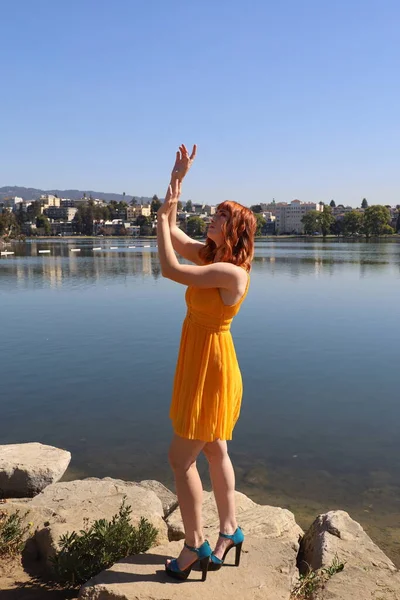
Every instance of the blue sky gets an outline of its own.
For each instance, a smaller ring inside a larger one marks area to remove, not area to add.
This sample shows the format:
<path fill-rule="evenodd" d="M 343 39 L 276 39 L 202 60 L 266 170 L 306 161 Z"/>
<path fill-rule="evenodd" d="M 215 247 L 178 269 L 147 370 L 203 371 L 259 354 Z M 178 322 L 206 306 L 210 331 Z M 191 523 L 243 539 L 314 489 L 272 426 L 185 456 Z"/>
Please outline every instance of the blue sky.
<path fill-rule="evenodd" d="M 230 198 L 249 205 L 257 202 L 303 200 L 343 203 L 357 206 L 365 196 L 371 204 L 400 204 L 400 3 L 396 0 L 353 0 L 329 2 L 318 0 L 246 0 L 145 0 L 3 0 L 1 8 L 0 185 L 89 189 L 147 196 L 164 195 L 176 148 L 181 143 L 198 143 L 198 156 L 184 186 L 183 199 L 215 203 Z"/>

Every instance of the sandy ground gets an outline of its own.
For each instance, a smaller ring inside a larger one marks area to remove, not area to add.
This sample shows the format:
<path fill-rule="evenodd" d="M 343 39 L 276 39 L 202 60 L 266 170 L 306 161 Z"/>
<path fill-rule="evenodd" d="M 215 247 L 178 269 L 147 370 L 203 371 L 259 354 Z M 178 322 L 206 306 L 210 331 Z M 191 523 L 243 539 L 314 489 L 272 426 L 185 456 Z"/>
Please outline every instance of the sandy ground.
<path fill-rule="evenodd" d="M 63 589 L 57 589 L 57 586 L 45 583 L 39 577 L 44 575 L 39 562 L 29 555 L 23 559 L 19 556 L 12 559 L 0 558 L 0 600 L 67 600 L 77 598 L 77 591 L 70 591 Z"/>

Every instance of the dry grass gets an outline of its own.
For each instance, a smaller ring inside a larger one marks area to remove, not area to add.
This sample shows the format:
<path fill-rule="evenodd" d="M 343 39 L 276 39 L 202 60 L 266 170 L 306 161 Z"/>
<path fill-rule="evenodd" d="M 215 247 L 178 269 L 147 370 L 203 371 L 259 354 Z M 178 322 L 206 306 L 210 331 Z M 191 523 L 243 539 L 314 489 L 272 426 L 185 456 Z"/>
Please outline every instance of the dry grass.
<path fill-rule="evenodd" d="M 337 555 L 333 559 L 331 566 L 317 570 L 312 570 L 309 565 L 306 573 L 299 576 L 298 582 L 292 591 L 291 600 L 312 600 L 314 593 L 321 589 L 326 582 L 335 574 L 343 570 L 346 563 L 340 561 Z"/>

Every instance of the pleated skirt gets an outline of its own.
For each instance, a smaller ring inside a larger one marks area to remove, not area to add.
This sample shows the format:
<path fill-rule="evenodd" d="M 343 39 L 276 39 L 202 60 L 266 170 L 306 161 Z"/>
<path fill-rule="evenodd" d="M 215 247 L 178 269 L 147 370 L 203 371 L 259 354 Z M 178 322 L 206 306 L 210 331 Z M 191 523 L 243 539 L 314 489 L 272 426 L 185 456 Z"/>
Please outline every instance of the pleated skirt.
<path fill-rule="evenodd" d="M 170 413 L 174 432 L 181 437 L 209 442 L 217 440 L 232 440 L 232 432 L 239 416 L 243 391 L 241 374 L 230 330 L 215 331 L 192 322 L 188 316 L 184 320 L 174 381 Z"/>

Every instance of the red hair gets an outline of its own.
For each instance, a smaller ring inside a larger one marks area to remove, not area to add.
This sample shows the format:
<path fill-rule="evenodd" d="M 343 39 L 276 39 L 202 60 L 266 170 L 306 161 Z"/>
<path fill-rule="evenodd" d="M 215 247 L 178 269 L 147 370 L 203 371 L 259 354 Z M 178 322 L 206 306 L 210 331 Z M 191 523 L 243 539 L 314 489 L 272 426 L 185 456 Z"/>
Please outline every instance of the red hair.
<path fill-rule="evenodd" d="M 225 201 L 218 205 L 217 210 L 223 210 L 227 212 L 229 217 L 221 228 L 224 238 L 222 246 L 218 248 L 214 241 L 207 237 L 204 247 L 200 248 L 199 255 L 205 264 L 213 262 L 218 249 L 221 253 L 221 262 L 228 262 L 244 268 L 248 273 L 251 269 L 251 264 L 254 254 L 254 239 L 257 226 L 257 222 L 252 210 L 234 201 Z"/>

